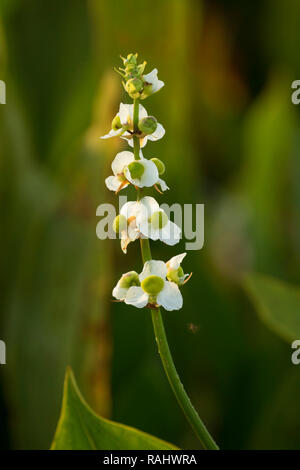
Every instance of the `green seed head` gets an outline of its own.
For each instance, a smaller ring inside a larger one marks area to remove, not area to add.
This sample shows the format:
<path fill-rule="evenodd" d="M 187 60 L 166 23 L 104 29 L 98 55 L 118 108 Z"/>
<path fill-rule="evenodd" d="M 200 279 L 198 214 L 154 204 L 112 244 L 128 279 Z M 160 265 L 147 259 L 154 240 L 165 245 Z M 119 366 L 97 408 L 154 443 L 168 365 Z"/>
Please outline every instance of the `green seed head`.
<path fill-rule="evenodd" d="M 148 294 L 151 295 L 156 295 L 162 290 L 164 286 L 164 282 L 162 278 L 154 275 L 151 275 L 143 280 L 141 284 L 142 289 Z"/>
<path fill-rule="evenodd" d="M 151 161 L 153 161 L 155 164 L 158 170 L 159 174 L 159 175 L 163 175 L 165 172 L 165 166 L 163 162 L 157 158 L 152 158 Z"/>
<path fill-rule="evenodd" d="M 153 133 L 157 128 L 157 121 L 155 117 L 151 116 L 147 116 L 139 121 L 138 126 L 141 132 L 147 135 L 149 135 Z"/>
<path fill-rule="evenodd" d="M 168 217 L 167 216 L 164 212 L 160 211 L 158 211 L 153 213 L 150 219 L 151 224 L 154 230 L 155 229 L 156 230 L 161 229 L 166 225 L 168 221 Z"/>
<path fill-rule="evenodd" d="M 129 164 L 127 168 L 128 168 L 129 171 L 132 178 L 133 179 L 140 179 L 142 176 L 145 170 L 144 165 L 141 163 L 137 161 L 134 161 Z"/>
<path fill-rule="evenodd" d="M 181 285 L 184 278 L 184 272 L 180 265 L 180 267 L 177 269 L 169 269 L 167 273 L 167 279 L 172 282 L 177 283 L 175 284 Z"/>
<path fill-rule="evenodd" d="M 130 271 L 122 276 L 120 282 L 120 287 L 123 288 L 127 289 L 133 286 L 140 286 L 140 283 L 138 275 L 135 271 Z"/>
<path fill-rule="evenodd" d="M 136 99 L 134 98 L 139 98 L 141 92 L 143 88 L 143 81 L 140 79 L 136 77 L 128 80 L 125 85 L 125 89 L 131 98 Z"/>
<path fill-rule="evenodd" d="M 115 232 L 116 233 L 120 233 L 125 230 L 127 229 L 127 220 L 125 216 L 120 214 L 114 220 L 113 225 L 113 229 Z"/>
<path fill-rule="evenodd" d="M 122 128 L 122 126 L 120 118 L 118 115 L 116 115 L 113 120 L 112 123 L 112 128 L 115 132 L 116 131 Z"/>

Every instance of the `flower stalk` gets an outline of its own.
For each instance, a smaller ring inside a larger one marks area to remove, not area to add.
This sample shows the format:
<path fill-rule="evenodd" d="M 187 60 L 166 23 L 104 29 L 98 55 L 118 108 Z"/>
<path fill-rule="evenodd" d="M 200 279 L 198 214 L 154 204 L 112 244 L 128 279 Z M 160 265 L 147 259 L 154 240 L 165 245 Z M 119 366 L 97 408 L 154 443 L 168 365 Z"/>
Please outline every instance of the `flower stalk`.
<path fill-rule="evenodd" d="M 152 260 L 149 238 L 161 240 L 170 245 L 177 243 L 180 237 L 180 229 L 170 221 L 165 213 L 159 206 L 155 199 L 148 196 L 142 197 L 143 187 L 152 186 L 160 192 L 157 185 L 163 190 L 168 189 L 167 184 L 158 177 L 164 172 L 164 164 L 156 158 L 149 160 L 145 159 L 141 153 L 141 146 L 146 145 L 147 139 L 156 140 L 162 137 L 165 132 L 163 128 L 154 117 L 148 117 L 146 110 L 140 104 L 140 100 L 145 98 L 158 91 L 164 84 L 157 77 L 156 68 L 149 75 L 143 75 L 146 63 L 137 65 L 137 55 L 129 54 L 126 59 L 122 58 L 125 68 L 121 69 L 124 80 L 123 86 L 133 100 L 133 105 L 120 105 L 119 113 L 114 118 L 111 131 L 104 138 L 119 136 L 127 140 L 129 145 L 133 147 L 133 155 L 128 152 L 122 152 L 117 155 L 112 165 L 114 175 L 106 179 L 108 189 L 123 188 L 130 184 L 134 185 L 137 191 L 137 201 L 127 203 L 122 207 L 121 212 L 114 224 L 115 230 L 120 234 L 122 250 L 126 253 L 128 243 L 139 238 L 144 266 L 142 273 L 138 275 L 134 270 L 123 275 L 114 289 L 113 294 L 117 299 L 140 308 L 147 307 L 151 309 L 152 322 L 159 353 L 167 378 L 178 402 L 196 435 L 205 449 L 218 450 L 218 447 L 193 406 L 185 390 L 175 367 L 168 343 L 161 313 L 160 306 L 167 310 L 179 310 L 182 306 L 182 298 L 179 288 L 192 276 L 184 273 L 180 265 L 186 253 L 181 254 L 174 257 L 166 263 L 156 260 Z"/>
<path fill-rule="evenodd" d="M 156 342 L 161 360 L 168 380 L 175 396 L 186 417 L 202 445 L 206 450 L 217 450 L 219 449 L 217 445 L 193 406 L 186 392 L 178 374 L 170 351 L 165 330 L 160 308 L 155 309 L 151 309 L 151 313 Z M 144 263 L 152 259 L 150 244 L 148 239 L 141 238 L 140 241 L 141 251 L 143 263 Z M 138 122 L 138 102 L 137 98 L 134 102 L 134 116 L 135 122 Z M 137 137 L 134 143 L 134 154 L 138 156 L 139 154 L 139 140 Z"/>

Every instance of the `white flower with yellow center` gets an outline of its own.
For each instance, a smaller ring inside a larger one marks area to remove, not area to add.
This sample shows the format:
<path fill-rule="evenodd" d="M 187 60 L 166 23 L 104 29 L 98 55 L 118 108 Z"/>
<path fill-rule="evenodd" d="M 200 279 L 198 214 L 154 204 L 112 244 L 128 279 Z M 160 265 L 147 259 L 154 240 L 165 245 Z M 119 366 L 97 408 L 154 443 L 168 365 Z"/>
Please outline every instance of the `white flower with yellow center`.
<path fill-rule="evenodd" d="M 181 229 L 174 223 L 170 221 L 167 215 L 154 198 L 147 195 L 146 197 L 142 198 L 140 202 L 142 208 L 136 216 L 136 223 L 138 228 L 142 235 L 153 240 L 160 240 L 169 245 L 174 245 L 179 242 L 181 235 Z"/>
<path fill-rule="evenodd" d="M 160 306 L 169 311 L 181 309 L 183 304 L 182 296 L 178 287 L 174 282 L 170 282 L 166 280 L 167 270 L 166 263 L 158 260 L 152 260 L 146 262 L 140 275 L 134 272 L 130 272 L 123 275 L 116 286 L 113 291 L 113 296 L 119 300 L 123 300 L 127 304 L 132 305 L 138 308 L 142 308 L 150 304 L 150 306 Z"/>
<path fill-rule="evenodd" d="M 119 136 L 127 140 L 130 146 L 133 147 L 133 110 L 134 104 L 125 104 L 121 103 L 120 106 L 119 111 L 112 121 L 112 128 L 109 133 L 101 137 L 103 139 Z M 140 138 L 140 146 L 143 147 L 146 145 L 148 139 L 154 141 L 158 140 L 164 136 L 165 130 L 161 124 L 157 123 L 155 118 L 148 116 L 146 109 L 139 103 L 139 130 L 140 134 L 136 135 Z"/>
<path fill-rule="evenodd" d="M 137 201 L 131 201 L 124 204 L 121 209 L 119 215 L 115 218 L 113 226 L 114 231 L 120 236 L 121 240 L 121 248 L 124 253 L 127 253 L 127 247 L 129 243 L 135 241 L 141 235 L 137 227 L 136 222 L 136 217 L 139 212 L 140 208 L 140 203 Z"/>
<path fill-rule="evenodd" d="M 124 204 L 121 209 L 120 213 L 116 218 L 114 222 L 113 230 L 121 236 L 121 247 L 123 252 L 126 253 L 128 244 L 136 239 L 144 236 L 153 240 L 160 240 L 169 245 L 174 245 L 179 242 L 181 235 L 181 231 L 179 227 L 168 219 L 168 217 L 164 211 L 160 209 L 159 205 L 153 197 L 147 196 L 138 201 L 131 201 Z"/>
<path fill-rule="evenodd" d="M 109 176 L 105 181 L 107 188 L 113 191 L 118 192 L 130 183 L 138 187 L 150 187 L 154 185 L 159 184 L 162 190 L 169 189 L 165 182 L 159 178 L 159 165 L 163 165 L 163 163 L 157 159 L 148 160 L 143 157 L 142 152 L 140 152 L 140 160 L 135 160 L 133 152 L 128 151 L 124 151 L 117 154 L 111 165 L 113 173 L 113 176 Z"/>

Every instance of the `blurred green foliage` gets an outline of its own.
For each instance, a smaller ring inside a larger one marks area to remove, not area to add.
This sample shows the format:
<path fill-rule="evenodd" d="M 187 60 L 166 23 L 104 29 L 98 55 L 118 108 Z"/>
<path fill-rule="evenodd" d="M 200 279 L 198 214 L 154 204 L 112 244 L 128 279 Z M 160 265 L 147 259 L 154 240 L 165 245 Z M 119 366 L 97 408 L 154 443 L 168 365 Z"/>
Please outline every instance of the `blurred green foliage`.
<path fill-rule="evenodd" d="M 290 348 L 259 321 L 239 284 L 245 271 L 260 271 L 299 285 L 300 237 L 300 162 L 299 110 L 290 103 L 291 81 L 300 78 L 300 64 L 298 56 L 300 3 L 296 0 L 228 1 L 165 0 L 139 1 L 72 0 L 45 2 L 34 0 L 7 0 L 0 2 L 0 78 L 7 83 L 7 105 L 0 105 L 1 282 L 0 337 L 7 343 L 7 365 L 0 368 L 0 445 L 4 448 L 49 448 L 59 415 L 64 371 L 69 363 L 74 369 L 82 393 L 95 411 L 114 420 L 131 425 L 184 448 L 194 448 L 198 445 L 175 402 L 159 361 L 148 312 L 111 303 L 111 290 L 122 272 L 142 269 L 138 244 L 131 245 L 125 258 L 116 242 L 98 240 L 95 233 L 97 204 L 117 201 L 103 186 L 115 153 L 127 146 L 121 142 L 102 142 L 97 138 L 106 132 L 121 100 L 128 102 L 118 76 L 111 70 L 119 64 L 118 56 L 137 51 L 148 63 L 147 70 L 157 67 L 166 88 L 145 103 L 147 110 L 158 118 L 168 132 L 160 142 L 147 144 L 144 156 L 161 158 L 167 166 L 166 180 L 171 189 L 161 202 L 205 203 L 205 244 L 203 250 L 189 252 L 183 267 L 195 274 L 184 290 L 184 309 L 164 315 L 169 341 L 178 370 L 195 406 L 222 448 L 299 448 L 299 371 L 290 362 Z M 184 250 L 183 242 L 174 248 L 152 243 L 153 256 L 166 259 Z"/>

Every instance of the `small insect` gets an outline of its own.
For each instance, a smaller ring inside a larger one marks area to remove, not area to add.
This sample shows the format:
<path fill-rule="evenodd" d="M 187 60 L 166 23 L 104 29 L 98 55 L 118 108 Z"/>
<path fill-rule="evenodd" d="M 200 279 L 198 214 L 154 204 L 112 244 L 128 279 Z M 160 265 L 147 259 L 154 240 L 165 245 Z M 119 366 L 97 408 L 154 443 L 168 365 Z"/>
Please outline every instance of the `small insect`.
<path fill-rule="evenodd" d="M 194 334 L 195 334 L 200 330 L 200 326 L 198 325 L 192 324 L 194 323 L 189 323 L 188 325 L 187 323 L 188 330 L 192 332 Z"/>

